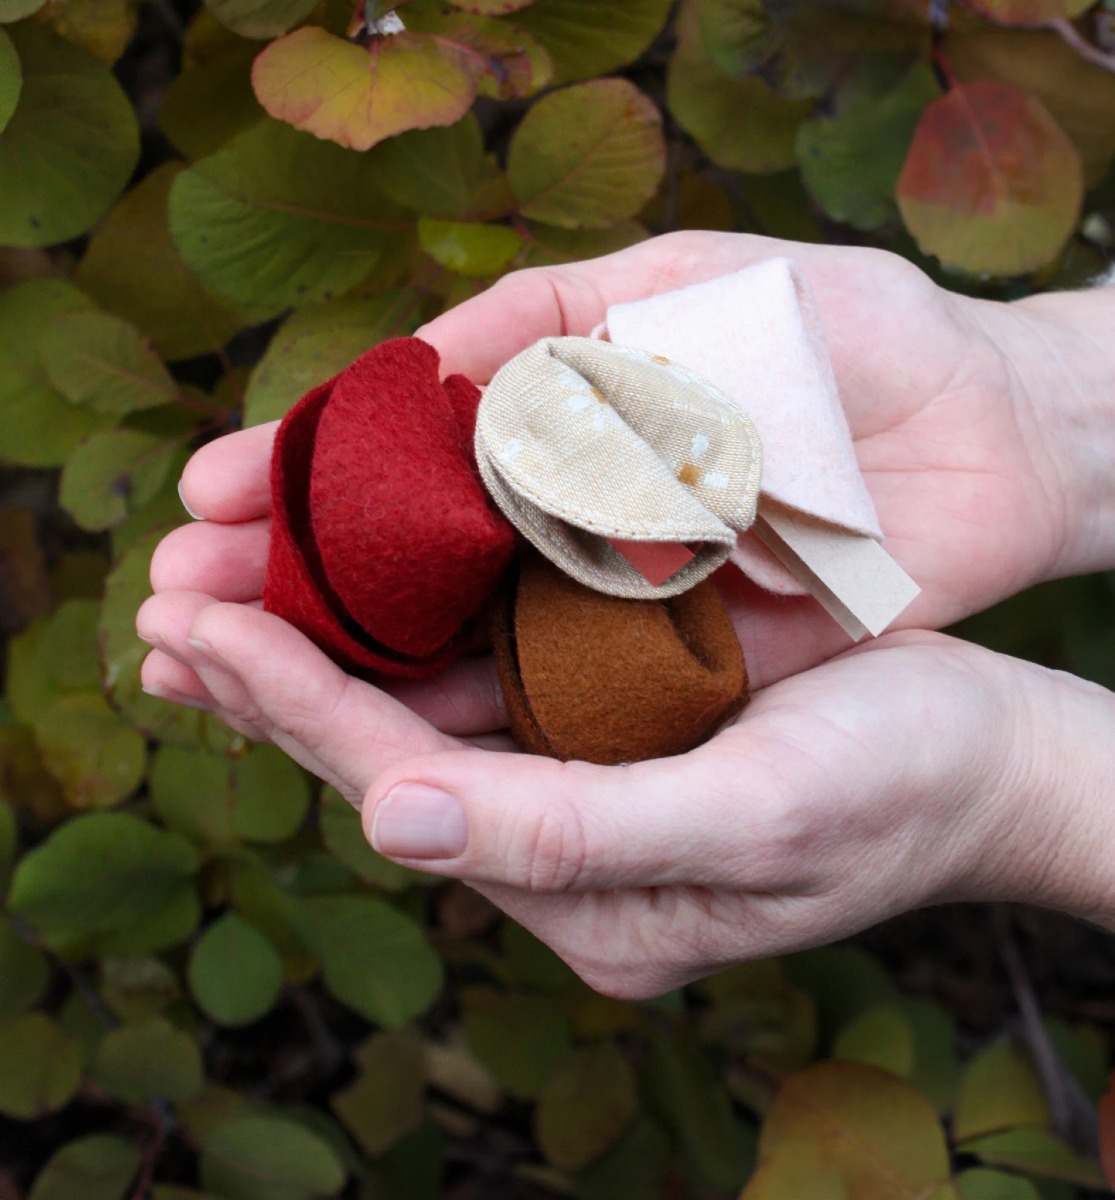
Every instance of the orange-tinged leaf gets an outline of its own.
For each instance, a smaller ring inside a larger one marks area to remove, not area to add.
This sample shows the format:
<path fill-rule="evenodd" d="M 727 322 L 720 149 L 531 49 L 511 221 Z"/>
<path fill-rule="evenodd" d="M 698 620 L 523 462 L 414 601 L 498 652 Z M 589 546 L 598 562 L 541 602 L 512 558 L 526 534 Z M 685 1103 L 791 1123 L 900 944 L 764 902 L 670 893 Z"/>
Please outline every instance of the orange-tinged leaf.
<path fill-rule="evenodd" d="M 921 1200 L 945 1189 L 949 1176 L 949 1157 L 944 1132 L 930 1101 L 905 1081 L 884 1070 L 861 1063 L 832 1061 L 819 1063 L 790 1077 L 779 1091 L 761 1132 L 759 1177 L 783 1175 L 782 1168 L 771 1165 L 781 1159 L 812 1159 L 809 1179 L 825 1180 L 828 1191 L 832 1191 L 827 1177 L 835 1175 L 854 1200 Z M 755 1195 L 773 1197 L 775 1193 L 768 1189 Z M 743 1195 L 752 1200 L 750 1190 Z"/>
<path fill-rule="evenodd" d="M 272 116 L 307 132 L 355 150 L 366 150 L 386 138 L 407 130 L 452 124 L 461 118 L 472 103 L 478 71 L 475 54 L 468 48 L 443 38 L 406 34 L 377 39 L 366 49 L 317 27 L 305 27 L 273 42 L 256 60 L 252 72 L 252 85 L 261 104 Z"/>
<path fill-rule="evenodd" d="M 1095 0 L 970 0 L 971 7 L 1001 23 L 1012 25 L 1039 25 L 1054 20 L 1075 18 L 1091 7 Z"/>
<path fill-rule="evenodd" d="M 1113 1073 L 1107 1090 L 1100 1100 L 1098 1107 L 1098 1133 L 1100 1162 L 1107 1183 L 1115 1189 L 1115 1073 Z"/>
<path fill-rule="evenodd" d="M 905 223 L 923 251 L 938 257 L 943 263 L 973 274 L 1008 276 L 1033 271 L 1052 260 L 1069 237 L 1079 217 L 1083 194 L 1083 175 L 1080 155 L 1041 101 L 1015 87 L 994 81 L 958 85 L 924 109 L 896 187 L 897 200 Z"/>

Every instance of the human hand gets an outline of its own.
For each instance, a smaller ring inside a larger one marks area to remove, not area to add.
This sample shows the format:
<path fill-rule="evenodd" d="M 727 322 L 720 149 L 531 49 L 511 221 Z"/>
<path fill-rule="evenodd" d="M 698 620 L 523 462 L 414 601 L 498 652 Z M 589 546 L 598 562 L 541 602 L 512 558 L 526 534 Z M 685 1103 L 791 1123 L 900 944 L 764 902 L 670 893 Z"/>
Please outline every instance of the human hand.
<path fill-rule="evenodd" d="M 1074 569 L 1074 516 L 1058 455 L 1060 441 L 1046 409 L 1034 403 L 1018 366 L 1033 345 L 1048 346 L 1056 328 L 1045 316 L 1016 305 L 991 304 L 946 293 L 904 260 L 881 251 L 801 245 L 744 235 L 689 233 L 664 236 L 591 262 L 516 273 L 418 331 L 441 352 L 444 372 L 463 372 L 482 384 L 511 356 L 543 335 L 586 334 L 601 321 L 610 304 L 682 286 L 782 253 L 797 259 L 813 285 L 863 472 L 887 535 L 887 547 L 924 590 L 896 626 L 939 628 L 1044 577 Z M 156 591 L 189 591 L 237 602 L 258 602 L 268 551 L 268 466 L 275 425 L 239 432 L 206 447 L 187 465 L 182 494 L 193 511 L 207 520 L 169 535 L 155 556 L 151 578 Z M 771 598 L 731 568 L 718 576 L 743 645 L 753 686 L 758 687 L 824 660 L 848 645 L 845 636 L 811 599 Z M 456 714 L 490 712 L 502 723 L 491 667 L 472 661 L 431 686 L 408 686 L 403 693 L 428 714 L 447 702 Z M 145 668 L 145 682 L 171 695 L 206 702 L 199 680 L 157 655 Z M 453 732 L 482 732 L 478 720 L 456 721 Z"/>
<path fill-rule="evenodd" d="M 761 691 L 732 727 L 685 756 L 615 768 L 467 748 L 372 686 L 345 675 L 291 626 L 255 608 L 178 595 L 155 596 L 140 614 L 140 632 L 161 636 L 164 651 L 197 675 L 221 718 L 252 736 L 270 739 L 363 807 L 365 830 L 378 850 L 410 866 L 467 881 L 558 952 L 590 985 L 606 993 L 629 998 L 653 995 L 741 960 L 783 953 L 839 938 L 899 912 L 940 901 L 1022 899 L 1115 924 L 1109 868 L 1112 695 L 1095 686 L 932 633 L 892 633 Z"/>

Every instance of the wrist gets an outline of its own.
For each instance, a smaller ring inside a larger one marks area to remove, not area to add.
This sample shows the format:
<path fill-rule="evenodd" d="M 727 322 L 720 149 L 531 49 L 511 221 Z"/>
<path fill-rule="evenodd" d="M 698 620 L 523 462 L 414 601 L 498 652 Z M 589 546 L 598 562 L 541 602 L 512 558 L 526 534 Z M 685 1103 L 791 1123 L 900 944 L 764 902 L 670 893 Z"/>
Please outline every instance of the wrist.
<path fill-rule="evenodd" d="M 1062 510 L 1064 530 L 1060 548 L 1048 565 L 1044 579 L 1115 568 L 1115 340 L 1115 285 L 1081 291 L 1039 294 L 1000 308 L 1010 323 L 997 343 L 1017 383 L 1015 400 L 1019 427 L 1026 439 L 1039 477 L 1050 490 L 1050 504 Z"/>

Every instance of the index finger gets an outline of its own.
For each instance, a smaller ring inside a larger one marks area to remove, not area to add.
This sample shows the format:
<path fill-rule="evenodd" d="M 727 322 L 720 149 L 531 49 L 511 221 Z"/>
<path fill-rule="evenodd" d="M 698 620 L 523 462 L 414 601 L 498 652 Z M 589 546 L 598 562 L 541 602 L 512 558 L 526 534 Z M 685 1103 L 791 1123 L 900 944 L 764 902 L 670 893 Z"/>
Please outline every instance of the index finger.
<path fill-rule="evenodd" d="M 184 470 L 178 489 L 186 509 L 196 518 L 224 523 L 235 523 L 259 519 L 270 513 L 270 463 L 273 443 L 279 422 L 274 421 L 229 434 L 203 446 L 191 457 Z"/>

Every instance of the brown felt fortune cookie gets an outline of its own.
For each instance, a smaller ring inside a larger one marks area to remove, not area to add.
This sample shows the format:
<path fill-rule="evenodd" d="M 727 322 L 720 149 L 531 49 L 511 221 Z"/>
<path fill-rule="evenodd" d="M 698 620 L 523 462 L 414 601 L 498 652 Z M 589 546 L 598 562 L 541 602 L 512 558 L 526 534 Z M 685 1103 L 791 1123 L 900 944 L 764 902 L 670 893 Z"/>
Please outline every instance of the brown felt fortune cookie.
<path fill-rule="evenodd" d="M 337 662 L 353 673 L 421 677 L 440 671 L 473 644 L 475 619 L 485 611 L 514 552 L 515 532 L 486 496 L 472 460 L 472 440 L 479 390 L 460 374 L 439 380 L 437 351 L 418 338 L 398 338 L 375 347 L 330 381 L 305 395 L 280 424 L 272 457 L 272 535 L 263 596 L 265 608 L 298 627 Z"/>
<path fill-rule="evenodd" d="M 739 533 L 755 520 L 762 454 L 756 431 L 746 415 L 697 375 L 660 357 L 579 337 L 538 341 L 499 370 L 484 394 L 477 417 L 476 454 L 481 475 L 503 512 L 536 549 L 523 552 L 516 585 L 494 619 L 493 642 L 513 735 L 523 749 L 556 757 L 614 764 L 684 753 L 702 742 L 742 709 L 747 697 L 747 677 L 738 639 L 710 573 L 726 561 Z M 664 571 L 647 567 L 654 559 L 672 564 Z"/>

